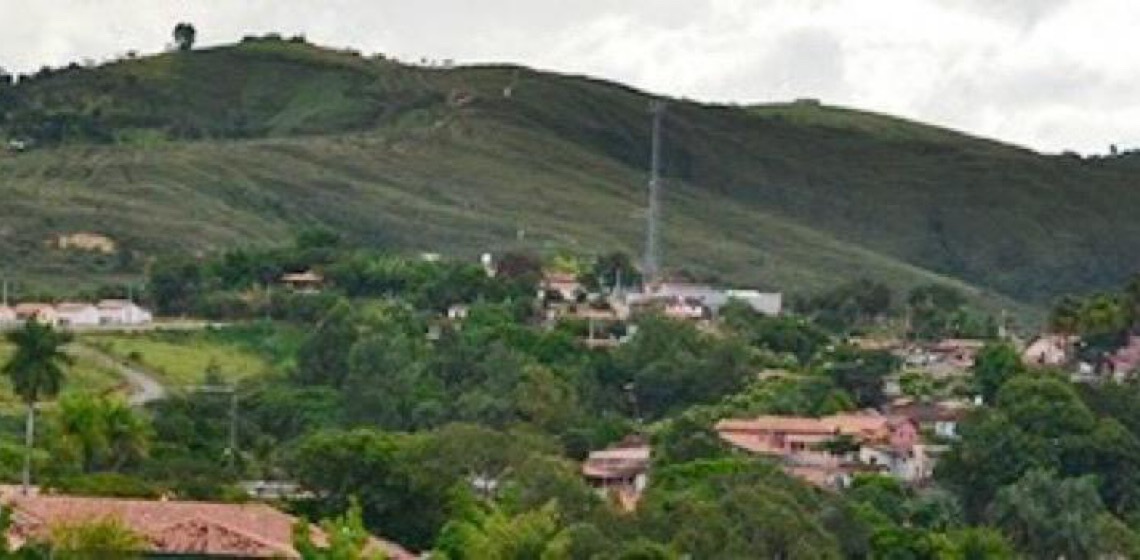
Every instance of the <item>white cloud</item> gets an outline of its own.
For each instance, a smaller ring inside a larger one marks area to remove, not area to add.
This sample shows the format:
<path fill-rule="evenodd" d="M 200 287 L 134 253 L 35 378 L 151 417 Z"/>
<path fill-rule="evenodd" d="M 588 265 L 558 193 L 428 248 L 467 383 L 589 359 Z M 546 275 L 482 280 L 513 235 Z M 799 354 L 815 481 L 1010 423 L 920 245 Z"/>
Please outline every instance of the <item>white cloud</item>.
<path fill-rule="evenodd" d="M 415 2 L 392 0 L 193 0 L 0 0 L 0 20 L 8 24 L 0 49 L 0 65 L 20 71 L 87 58 L 103 59 L 130 50 L 155 51 L 168 42 L 171 27 L 180 19 L 195 22 L 202 44 L 231 43 L 247 33 L 303 33 L 318 43 L 389 53 L 410 60 L 425 57 L 473 62 L 518 62 L 548 69 L 596 75 L 659 92 L 713 101 L 760 102 L 812 97 L 936 123 L 1045 150 L 1104 151 L 1109 143 L 1140 147 L 1140 62 L 1135 57 L 1135 30 L 1140 28 L 1140 4 L 1132 0 L 633 0 L 581 0 L 560 2 L 531 0 L 422 0 Z"/>

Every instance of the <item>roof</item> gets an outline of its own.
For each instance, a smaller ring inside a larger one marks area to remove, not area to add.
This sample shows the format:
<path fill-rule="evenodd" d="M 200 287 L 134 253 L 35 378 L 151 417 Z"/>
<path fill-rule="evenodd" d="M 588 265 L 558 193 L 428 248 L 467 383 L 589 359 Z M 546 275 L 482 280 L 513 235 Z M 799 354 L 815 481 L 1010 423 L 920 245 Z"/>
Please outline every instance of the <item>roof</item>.
<path fill-rule="evenodd" d="M 921 423 L 944 421 L 960 421 L 970 410 L 966 404 L 958 402 L 904 402 L 888 406 L 888 412 L 892 415 L 907 417 Z"/>
<path fill-rule="evenodd" d="M 98 302 L 97 307 L 101 309 L 118 309 L 138 306 L 133 302 L 128 300 L 112 299 L 105 299 Z"/>
<path fill-rule="evenodd" d="M 323 282 L 324 278 L 312 270 L 299 273 L 287 273 L 282 276 L 281 281 L 287 283 L 318 283 Z"/>
<path fill-rule="evenodd" d="M 602 450 L 590 452 L 588 459 L 582 464 L 582 473 L 589 478 L 602 479 L 609 479 L 628 478 L 647 471 L 649 467 L 651 449 L 647 444 L 629 445 L 623 442 L 613 447 Z"/>
<path fill-rule="evenodd" d="M 83 522 L 111 517 L 119 519 L 147 541 L 150 552 L 173 554 L 199 554 L 227 556 L 298 558 L 300 554 L 292 547 L 292 529 L 297 519 L 264 504 L 232 504 L 205 502 L 159 501 L 67 496 L 26 496 L 14 495 L 5 501 L 15 509 L 14 523 L 8 533 L 9 541 L 18 546 L 30 538 L 42 535 L 55 524 Z M 416 557 L 394 544 L 378 540 L 375 544 L 383 549 L 390 558 L 407 559 Z M 313 530 L 314 538 L 319 541 L 326 538 L 321 531 Z"/>
<path fill-rule="evenodd" d="M 851 435 L 880 432 L 888 427 L 893 419 L 874 412 L 839 414 L 821 418 L 782 416 L 761 416 L 754 419 L 736 420 L 722 420 L 716 424 L 717 431 L 776 432 L 806 434 L 831 434 L 842 433 Z"/>
<path fill-rule="evenodd" d="M 56 305 L 55 310 L 59 313 L 68 313 L 89 311 L 97 309 L 92 305 L 87 303 L 67 302 Z"/>
<path fill-rule="evenodd" d="M 542 281 L 546 284 L 572 284 L 576 285 L 579 284 L 576 274 L 561 272 L 547 272 L 543 274 Z"/>

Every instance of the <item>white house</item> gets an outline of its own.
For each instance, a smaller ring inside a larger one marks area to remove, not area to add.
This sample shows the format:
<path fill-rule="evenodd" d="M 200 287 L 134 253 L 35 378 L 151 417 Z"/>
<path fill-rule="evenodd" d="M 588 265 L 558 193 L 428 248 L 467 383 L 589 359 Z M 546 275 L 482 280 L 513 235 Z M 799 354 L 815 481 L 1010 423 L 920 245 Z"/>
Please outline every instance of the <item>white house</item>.
<path fill-rule="evenodd" d="M 60 303 L 54 308 L 58 326 L 66 328 L 71 327 L 87 327 L 98 326 L 100 323 L 100 314 L 98 309 L 93 305 L 85 303 Z"/>
<path fill-rule="evenodd" d="M 15 310 L 5 305 L 0 305 L 0 325 L 5 325 L 15 323 L 18 321 Z"/>
<path fill-rule="evenodd" d="M 776 316 L 780 314 L 782 310 L 782 293 L 776 292 L 761 292 L 757 290 L 727 290 L 725 293 L 729 300 L 736 299 L 748 304 L 756 312 L 771 316 Z"/>
<path fill-rule="evenodd" d="M 97 324 L 104 325 L 138 325 L 149 324 L 153 319 L 152 313 L 131 301 L 123 300 L 103 300 L 98 303 L 97 307 L 99 319 Z"/>
<path fill-rule="evenodd" d="M 54 326 L 58 325 L 58 320 L 55 308 L 51 304 L 35 303 L 20 303 L 14 309 L 18 321 L 36 321 L 42 324 Z"/>

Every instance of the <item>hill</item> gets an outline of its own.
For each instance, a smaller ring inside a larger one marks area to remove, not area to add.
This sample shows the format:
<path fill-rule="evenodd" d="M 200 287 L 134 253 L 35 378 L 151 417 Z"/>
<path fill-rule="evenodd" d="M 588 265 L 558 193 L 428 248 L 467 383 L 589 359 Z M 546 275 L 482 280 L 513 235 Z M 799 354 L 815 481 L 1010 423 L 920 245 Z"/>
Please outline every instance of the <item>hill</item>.
<path fill-rule="evenodd" d="M 152 255 L 281 242 L 303 225 L 331 226 L 360 242 L 401 250 L 466 255 L 510 249 L 638 252 L 642 242 L 645 169 L 650 134 L 646 94 L 617 84 L 511 66 L 418 67 L 285 41 L 264 38 L 226 47 L 47 72 L 0 91 L 0 136 L 31 142 L 32 150 L 0 156 L 0 273 L 56 287 L 133 277 Z M 665 122 L 665 267 L 736 283 L 810 292 L 856 276 L 879 278 L 901 287 L 933 281 L 951 283 L 1002 305 L 1038 306 L 1062 293 L 1106 289 L 1133 272 L 1140 245 L 1135 158 L 1089 159 L 1047 155 L 904 120 L 808 102 L 766 106 L 719 106 L 672 99 Z M 98 234 L 115 244 L 112 252 L 59 249 L 59 238 L 78 233 Z"/>

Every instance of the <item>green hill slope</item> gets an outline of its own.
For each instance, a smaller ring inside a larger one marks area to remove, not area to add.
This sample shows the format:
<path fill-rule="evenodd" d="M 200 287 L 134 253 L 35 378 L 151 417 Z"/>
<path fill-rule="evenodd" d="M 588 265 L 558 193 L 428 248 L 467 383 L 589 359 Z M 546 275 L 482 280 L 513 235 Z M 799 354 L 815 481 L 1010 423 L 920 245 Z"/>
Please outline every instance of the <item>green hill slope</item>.
<path fill-rule="evenodd" d="M 649 130 L 645 94 L 618 85 L 512 67 L 417 68 L 279 41 L 260 41 L 206 51 L 170 54 L 41 76 L 0 93 L 4 137 L 35 139 L 37 148 L 0 159 L 0 272 L 57 284 L 137 273 L 148 256 L 169 251 L 198 251 L 247 243 L 281 242 L 303 224 L 323 224 L 379 246 L 467 255 L 507 249 L 640 250 Z M 742 283 L 806 292 L 857 276 L 879 277 L 899 286 L 931 281 L 953 282 L 996 300 L 1039 304 L 1060 293 L 1112 286 L 1135 269 L 1131 258 L 1140 252 L 1139 195 L 1134 162 L 1054 157 L 880 115 L 805 103 L 757 107 L 710 106 L 674 100 L 666 119 L 666 267 Z M 96 232 L 117 242 L 116 255 L 95 255 L 50 247 L 59 235 Z"/>

